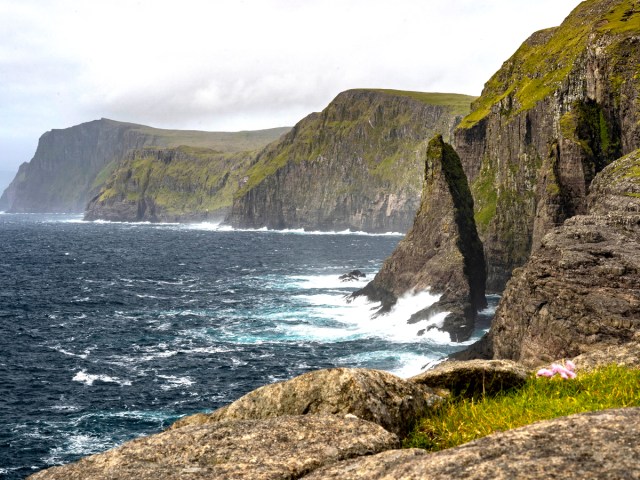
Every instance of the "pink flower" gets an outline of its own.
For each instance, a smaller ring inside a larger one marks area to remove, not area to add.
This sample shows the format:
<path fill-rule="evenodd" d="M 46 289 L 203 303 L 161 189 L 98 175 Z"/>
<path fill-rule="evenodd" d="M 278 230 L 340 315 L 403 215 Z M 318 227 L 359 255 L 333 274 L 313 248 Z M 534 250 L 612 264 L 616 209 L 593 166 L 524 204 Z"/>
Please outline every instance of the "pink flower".
<path fill-rule="evenodd" d="M 550 369 L 544 368 L 539 370 L 536 374 L 536 376 L 552 377 L 556 374 L 560 375 L 564 379 L 572 379 L 576 377 L 576 375 L 573 370 L 575 369 L 575 365 L 572 361 L 567 361 L 564 366 L 556 363 L 551 363 Z"/>

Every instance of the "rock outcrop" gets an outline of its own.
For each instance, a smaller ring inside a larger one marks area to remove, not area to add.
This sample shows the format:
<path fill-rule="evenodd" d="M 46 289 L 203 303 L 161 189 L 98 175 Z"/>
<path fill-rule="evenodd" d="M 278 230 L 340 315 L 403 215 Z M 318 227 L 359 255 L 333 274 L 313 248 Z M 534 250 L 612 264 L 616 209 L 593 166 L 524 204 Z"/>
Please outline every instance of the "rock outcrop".
<path fill-rule="evenodd" d="M 640 408 L 629 408 L 580 414 L 537 423 L 513 430 L 494 434 L 466 444 L 432 454 L 421 454 L 419 450 L 391 451 L 347 461 L 321 468 L 302 478 L 306 480 L 354 480 L 439 479 L 508 480 L 512 479 L 535 480 L 547 478 L 560 479 L 639 479 L 640 475 L 637 446 L 640 441 L 640 429 L 636 428 L 640 420 Z"/>
<path fill-rule="evenodd" d="M 427 140 L 437 133 L 448 136 L 462 116 L 467 113 L 473 97 L 451 94 L 439 94 L 385 90 L 349 90 L 338 95 L 324 111 L 310 115 L 298 123 L 290 133 L 261 152 L 247 174 L 242 187 L 236 196 L 228 223 L 237 227 L 282 229 L 287 228 L 303 228 L 309 230 L 350 230 L 371 232 L 408 231 L 419 205 L 423 174 L 423 161 Z"/>
<path fill-rule="evenodd" d="M 544 237 L 539 248 L 524 267 L 516 270 L 505 291 L 486 339 L 487 351 L 495 358 L 511 359 L 533 366 L 560 358 L 569 358 L 584 353 L 630 342 L 640 330 L 640 149 L 607 166 L 594 180 L 587 202 L 590 214 L 572 217 L 560 227 L 554 229 Z"/>
<path fill-rule="evenodd" d="M 140 125 L 101 119 L 65 129 L 48 131 L 40 138 L 35 155 L 30 162 L 22 164 L 14 180 L 4 193 L 0 202 L 13 212 L 83 212 L 88 202 L 114 169 L 117 163 L 130 151 L 147 147 L 177 147 L 183 145 L 199 148 L 208 148 L 227 153 L 234 152 L 257 150 L 287 132 L 289 128 L 281 128 L 252 132 L 206 132 L 157 129 Z"/>
<path fill-rule="evenodd" d="M 485 294 L 486 272 L 482 245 L 478 237 L 473 216 L 473 200 L 458 156 L 451 146 L 445 143 L 442 136 L 436 136 L 429 142 L 425 165 L 425 178 L 421 204 L 411 229 L 385 262 L 373 281 L 354 296 L 366 295 L 370 300 L 382 302 L 382 312 L 387 311 L 403 294 L 426 290 L 441 295 L 439 302 L 424 312 L 417 312 L 411 319 L 412 323 L 428 318 L 441 311 L 450 311 L 443 328 L 459 341 L 465 341 L 473 331 L 475 313 L 486 305 Z"/>
<path fill-rule="evenodd" d="M 456 396 L 477 397 L 487 395 L 494 395 L 524 385 L 531 372 L 521 364 L 507 360 L 477 360 L 466 361 L 447 361 L 409 379 L 410 381 L 433 388 L 445 388 Z"/>
<path fill-rule="evenodd" d="M 614 364 L 631 368 L 640 368 L 640 332 L 636 332 L 631 342 L 620 345 L 606 347 L 601 349 L 595 350 L 579 355 L 573 359 L 577 372 L 592 370 Z"/>
<path fill-rule="evenodd" d="M 87 205 L 84 219 L 91 220 L 173 222 L 210 221 L 221 222 L 230 211 L 233 195 L 238 188 L 240 181 L 255 153 L 251 152 L 237 152 L 227 153 L 208 149 L 182 146 L 177 148 L 165 149 L 149 148 L 128 153 L 117 165 L 108 167 L 112 172 Z"/>
<path fill-rule="evenodd" d="M 545 234 L 571 216 L 585 213 L 590 183 L 596 174 L 613 160 L 640 147 L 640 79 L 637 74 L 640 69 L 640 9 L 636 0 L 588 0 L 581 3 L 560 26 L 534 33 L 486 84 L 481 97 L 474 103 L 471 114 L 464 119 L 455 133 L 454 146 L 460 156 L 474 195 L 476 221 L 487 259 L 489 291 L 502 291 L 514 268 L 524 265 L 532 251 L 539 247 Z"/>
<path fill-rule="evenodd" d="M 287 381 L 266 385 L 251 392 L 232 403 L 209 414 L 198 414 L 178 420 L 171 428 L 180 428 L 186 425 L 201 424 L 226 420 L 249 419 L 261 419 L 286 415 L 326 414 L 351 415 L 378 424 L 402 438 L 408 433 L 416 420 L 423 416 L 426 410 L 441 399 L 431 389 L 402 379 L 387 372 L 363 369 L 336 368 L 310 372 Z"/>
<path fill-rule="evenodd" d="M 327 415 L 310 415 L 306 416 L 287 416 L 256 421 L 249 420 L 227 421 L 174 429 L 128 442 L 113 450 L 83 458 L 78 462 L 45 470 L 30 476 L 31 480 L 159 480 L 241 479 L 254 480 L 295 479 L 324 465 L 358 456 L 372 454 L 399 447 L 398 437 L 377 425 L 355 418 L 343 418 Z"/>

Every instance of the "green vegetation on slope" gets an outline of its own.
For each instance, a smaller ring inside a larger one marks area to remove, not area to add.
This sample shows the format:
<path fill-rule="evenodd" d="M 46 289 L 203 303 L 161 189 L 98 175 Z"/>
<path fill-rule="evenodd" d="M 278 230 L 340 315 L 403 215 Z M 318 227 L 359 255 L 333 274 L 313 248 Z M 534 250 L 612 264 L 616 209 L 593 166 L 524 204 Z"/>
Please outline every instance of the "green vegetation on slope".
<path fill-rule="evenodd" d="M 105 184 L 97 199 L 97 206 L 108 206 L 113 201 L 136 202 L 144 198 L 153 201 L 158 210 L 157 214 L 162 218 L 178 218 L 184 215 L 204 213 L 212 213 L 231 206 L 233 196 L 242 175 L 252 156 L 248 152 L 224 153 L 208 149 L 182 146 L 175 149 L 163 149 L 149 148 L 135 152 L 115 167 L 110 164 L 104 170 L 111 171 L 110 178 Z M 102 171 L 98 177 L 104 177 L 108 172 Z"/>
<path fill-rule="evenodd" d="M 190 130 L 177 130 L 156 128 L 142 125 L 125 123 L 104 119 L 102 121 L 131 127 L 131 131 L 157 139 L 154 145 L 170 148 L 189 146 L 197 148 L 205 148 L 223 152 L 237 152 L 257 150 L 278 138 L 289 131 L 291 127 L 283 127 L 252 131 L 228 132 L 213 132 Z"/>
<path fill-rule="evenodd" d="M 436 105 L 448 107 L 454 115 L 465 115 L 469 112 L 471 103 L 479 97 L 460 94 L 450 93 L 424 92 L 395 90 L 391 89 L 371 89 L 374 91 L 396 96 L 407 97 L 429 105 Z"/>
<path fill-rule="evenodd" d="M 516 428 L 539 421 L 585 412 L 615 408 L 640 406 L 640 370 L 612 365 L 587 373 L 579 373 L 575 380 L 563 380 L 558 376 L 551 378 L 540 378 L 532 377 L 520 388 L 502 393 L 495 397 L 469 398 L 452 398 L 447 400 L 426 417 L 421 420 L 410 435 L 405 440 L 403 446 L 407 448 L 422 448 L 432 451 L 436 451 L 457 446 L 493 433 Z"/>
<path fill-rule="evenodd" d="M 438 132 L 448 137 L 451 119 L 467 114 L 475 97 L 460 94 L 419 92 L 382 89 L 354 89 L 341 93 L 322 113 L 313 113 L 297 124 L 293 129 L 278 145 L 274 144 L 262 153 L 247 173 L 248 180 L 235 196 L 241 197 L 290 162 L 317 161 L 328 157 L 336 159 L 341 156 L 360 157 L 365 161 L 371 174 L 390 188 L 407 185 L 407 175 L 411 175 L 416 161 L 416 151 L 426 151 L 426 139 Z M 440 124 L 427 133 L 426 128 L 418 118 L 420 109 L 403 106 L 398 108 L 398 99 L 409 98 L 434 107 L 444 107 L 445 114 L 441 115 Z"/>
<path fill-rule="evenodd" d="M 502 113 L 510 115 L 531 109 L 534 105 L 557 90 L 571 71 L 576 62 L 586 49 L 588 37 L 593 33 L 598 34 L 630 35 L 640 31 L 640 11 L 635 0 L 606 1 L 598 0 L 587 0 L 579 5 L 560 26 L 540 31 L 532 35 L 485 85 L 481 97 L 474 102 L 471 113 L 460 122 L 460 128 L 470 128 L 489 114 L 494 105 L 500 104 Z"/>

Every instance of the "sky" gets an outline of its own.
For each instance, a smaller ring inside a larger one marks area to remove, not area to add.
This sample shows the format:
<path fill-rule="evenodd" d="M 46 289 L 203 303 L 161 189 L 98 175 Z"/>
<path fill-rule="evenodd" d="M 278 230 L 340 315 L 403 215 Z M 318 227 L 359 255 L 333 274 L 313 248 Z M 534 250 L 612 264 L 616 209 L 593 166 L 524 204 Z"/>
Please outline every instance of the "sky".
<path fill-rule="evenodd" d="M 353 88 L 381 88 L 480 95 L 484 83 L 533 31 L 559 25 L 580 0 L 106 0 L 0 0 L 0 171 L 15 171 L 20 164 L 33 158 L 39 136 L 48 130 L 68 127 L 103 117 L 162 128 L 232 131 L 291 126 L 313 111 L 321 111 L 339 92 Z"/>

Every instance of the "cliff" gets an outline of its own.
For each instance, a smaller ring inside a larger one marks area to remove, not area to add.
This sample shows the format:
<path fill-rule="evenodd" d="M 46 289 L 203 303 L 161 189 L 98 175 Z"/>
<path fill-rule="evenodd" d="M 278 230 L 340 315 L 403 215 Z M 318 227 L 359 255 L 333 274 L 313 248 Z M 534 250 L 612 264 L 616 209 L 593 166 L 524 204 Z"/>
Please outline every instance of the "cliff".
<path fill-rule="evenodd" d="M 640 147 L 640 34 L 640 7 L 637 0 L 588 0 L 581 3 L 560 26 L 534 33 L 486 84 L 480 98 L 474 102 L 471 113 L 462 121 L 454 136 L 454 146 L 460 157 L 474 194 L 476 223 L 485 248 L 488 270 L 488 290 L 501 292 L 514 268 L 524 264 L 532 251 L 538 248 L 545 233 L 571 216 L 584 213 L 589 186 L 594 176 L 613 160 Z"/>
<path fill-rule="evenodd" d="M 535 366 L 554 359 L 572 357 L 584 353 L 633 342 L 640 331 L 640 149 L 605 168 L 594 180 L 587 200 L 588 214 L 576 216 L 566 221 L 563 226 L 553 229 L 542 239 L 540 248 L 535 252 L 525 266 L 516 270 L 505 290 L 488 335 L 481 344 L 484 355 L 515 360 L 527 365 Z"/>
<path fill-rule="evenodd" d="M 84 219 L 93 220 L 173 222 L 183 221 L 222 221 L 230 209 L 233 196 L 246 169 L 255 154 L 250 152 L 225 153 L 209 149 L 182 146 L 177 148 L 166 149 L 148 148 L 131 152 L 114 165 L 110 164 L 98 178 L 108 176 L 108 180 L 96 187 L 98 191 L 88 204 Z"/>
<path fill-rule="evenodd" d="M 225 152 L 235 152 L 259 149 L 289 129 L 276 129 L 254 132 L 239 132 L 235 133 L 187 131 L 157 129 L 134 124 L 101 119 L 65 129 L 48 131 L 40 138 L 35 155 L 30 162 L 22 164 L 14 180 L 2 195 L 0 202 L 13 212 L 83 212 L 94 188 L 106 179 L 107 174 L 99 175 L 111 163 L 122 159 L 129 151 L 151 146 L 162 147 L 177 147 L 181 145 L 213 149 Z"/>
<path fill-rule="evenodd" d="M 302 228 L 310 230 L 351 230 L 376 232 L 407 231 L 419 206 L 423 174 L 423 161 L 427 142 L 436 132 L 448 136 L 462 115 L 468 112 L 472 97 L 462 95 L 425 93 L 388 90 L 351 90 L 339 94 L 322 113 L 311 114 L 296 125 L 291 132 L 262 151 L 249 169 L 243 185 L 236 195 L 228 222 L 237 227 Z"/>
<path fill-rule="evenodd" d="M 425 312 L 418 312 L 411 318 L 412 322 L 428 318 L 438 311 L 452 311 L 445 321 L 445 329 L 461 342 L 470 336 L 473 330 L 475 313 L 486 305 L 485 294 L 486 271 L 482 245 L 477 234 L 473 213 L 473 199 L 458 156 L 451 146 L 444 142 L 442 136 L 438 135 L 429 142 L 426 155 L 424 181 L 421 204 L 411 229 L 385 262 L 373 281 L 355 295 L 365 295 L 371 300 L 382 302 L 383 311 L 389 309 L 403 294 L 427 290 L 442 295 L 438 303 Z"/>

